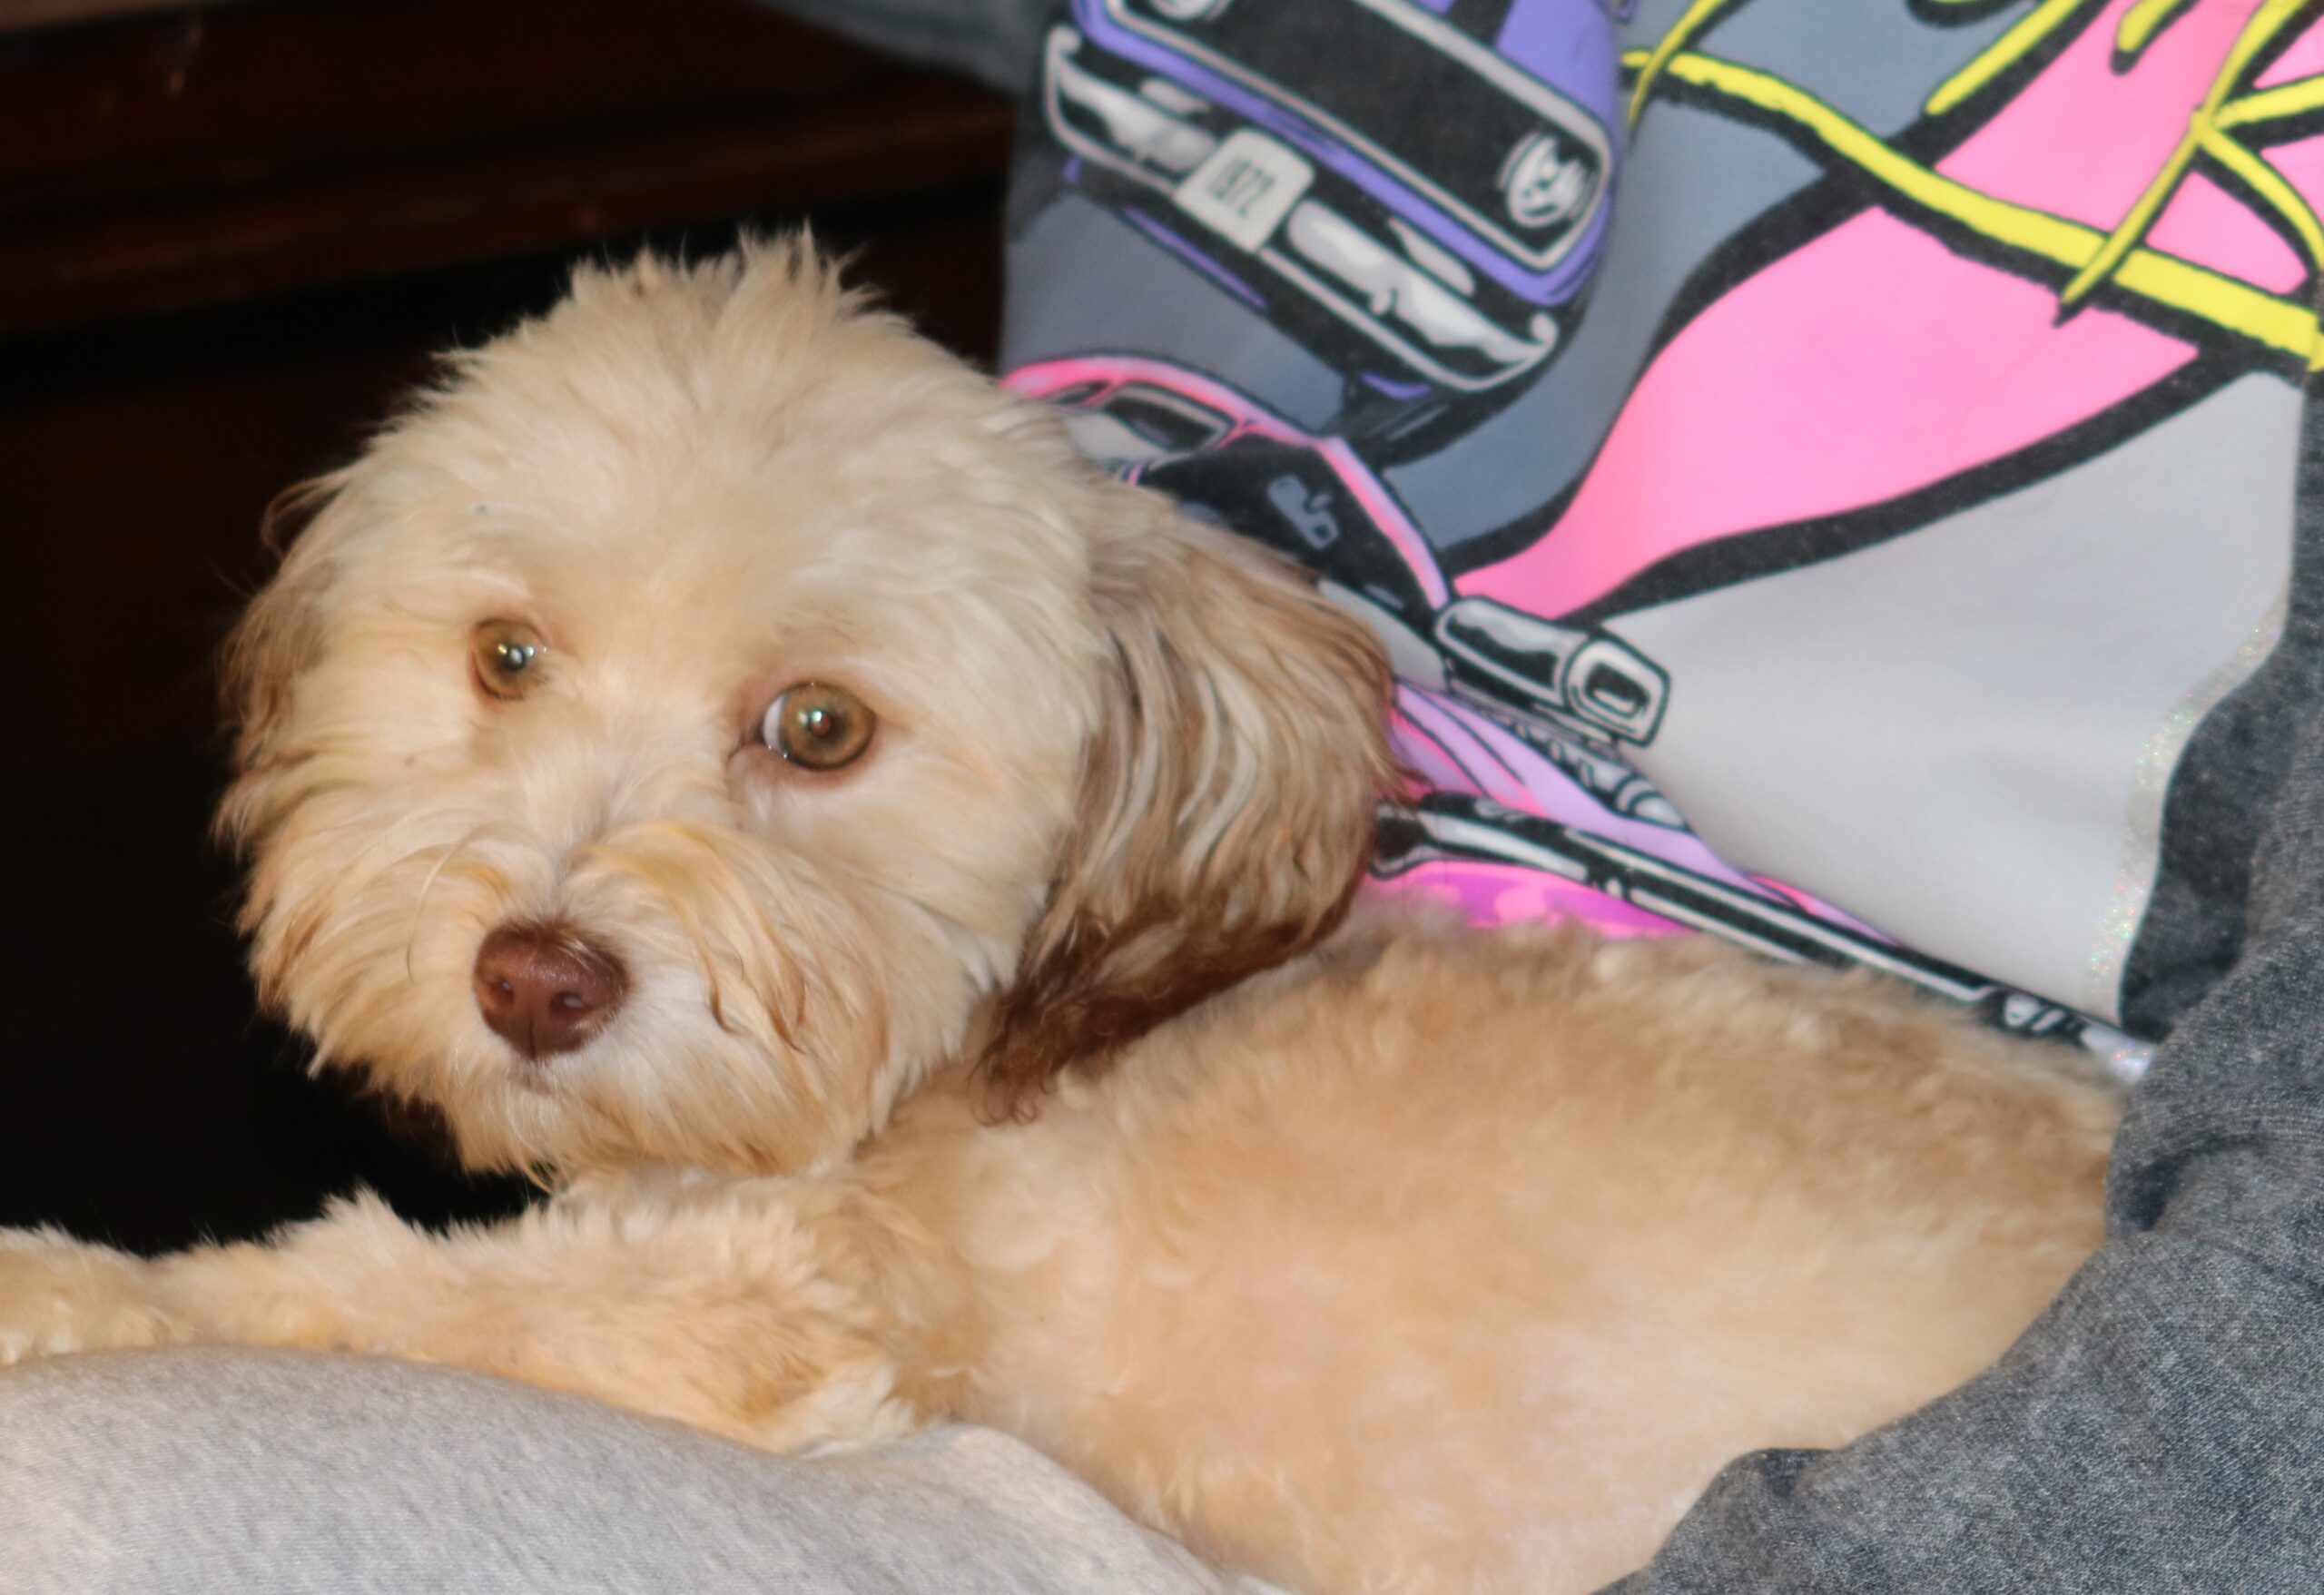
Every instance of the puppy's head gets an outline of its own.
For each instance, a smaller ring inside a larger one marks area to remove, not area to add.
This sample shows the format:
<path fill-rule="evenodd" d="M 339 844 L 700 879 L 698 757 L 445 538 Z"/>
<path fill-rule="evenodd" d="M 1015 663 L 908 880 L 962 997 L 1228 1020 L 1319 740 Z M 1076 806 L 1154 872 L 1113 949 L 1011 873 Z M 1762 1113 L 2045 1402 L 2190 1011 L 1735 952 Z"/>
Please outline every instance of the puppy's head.
<path fill-rule="evenodd" d="M 656 1158 L 733 1170 L 797 1169 L 843 1153 L 931 1068 L 971 1057 L 1003 1105 L 1324 933 L 1360 873 L 1387 763 L 1384 665 L 1366 635 L 1270 557 L 1081 464 L 1053 421 L 852 300 L 803 247 L 775 243 L 709 263 L 583 273 L 558 309 L 451 365 L 445 380 L 300 507 L 307 522 L 229 650 L 239 769 L 221 821 L 251 861 L 246 921 L 261 991 L 335 1059 L 444 1109 L 473 1163 L 573 1169 Z"/>

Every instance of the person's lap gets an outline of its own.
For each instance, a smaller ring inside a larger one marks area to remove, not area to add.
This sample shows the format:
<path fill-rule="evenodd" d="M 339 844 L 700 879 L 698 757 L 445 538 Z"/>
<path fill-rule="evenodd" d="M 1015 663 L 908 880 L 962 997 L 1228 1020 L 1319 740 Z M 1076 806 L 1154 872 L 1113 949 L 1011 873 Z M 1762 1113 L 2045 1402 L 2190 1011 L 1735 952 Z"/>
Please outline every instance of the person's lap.
<path fill-rule="evenodd" d="M 927 1590 L 1194 1595 L 1223 1587 L 1183 1549 L 1139 1527 L 1038 1453 L 992 1431 L 947 1427 L 904 1443 L 814 1459 L 778 1458 L 589 1402 L 468 1373 L 361 1357 L 192 1347 L 41 1360 L 0 1373 L 0 1550 L 9 1589 L 58 1595 L 133 1590 L 142 1595 L 576 1595 L 585 1591 L 783 1591 L 811 1595 Z"/>

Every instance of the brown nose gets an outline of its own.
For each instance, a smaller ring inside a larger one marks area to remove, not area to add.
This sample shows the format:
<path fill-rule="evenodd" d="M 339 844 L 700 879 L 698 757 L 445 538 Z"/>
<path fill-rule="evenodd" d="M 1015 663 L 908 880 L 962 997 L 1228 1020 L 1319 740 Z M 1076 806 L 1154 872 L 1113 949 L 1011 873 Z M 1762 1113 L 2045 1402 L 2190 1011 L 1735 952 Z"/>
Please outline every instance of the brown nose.
<path fill-rule="evenodd" d="M 474 965 L 472 989 L 486 1023 L 527 1058 L 536 1059 L 576 1049 L 599 1031 L 617 1011 L 626 990 L 627 974 L 617 959 L 569 931 L 551 925 L 504 925 L 485 938 Z"/>

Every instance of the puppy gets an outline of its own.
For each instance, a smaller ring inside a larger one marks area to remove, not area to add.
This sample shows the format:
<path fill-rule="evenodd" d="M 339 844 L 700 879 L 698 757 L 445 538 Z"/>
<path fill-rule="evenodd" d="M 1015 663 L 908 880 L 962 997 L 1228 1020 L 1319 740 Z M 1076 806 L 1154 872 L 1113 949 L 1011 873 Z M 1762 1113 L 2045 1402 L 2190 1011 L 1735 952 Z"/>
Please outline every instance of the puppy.
<path fill-rule="evenodd" d="M 1751 1447 L 1834 1445 L 1931 1399 L 1994 1358 L 2101 1238 L 2101 1177 L 2117 1106 L 2093 1078 L 1876 983 L 1772 967 L 1701 941 L 1604 943 L 1571 930 L 1482 934 L 1384 903 L 1348 910 L 1393 767 L 1382 729 L 1390 678 L 1370 636 L 1275 559 L 1080 463 L 1055 423 L 855 301 L 803 245 L 774 242 L 712 262 L 584 271 L 553 312 L 468 355 L 305 507 L 311 517 L 231 646 L 240 763 L 222 824 L 251 859 L 247 923 L 260 989 L 337 1063 L 442 1110 L 474 1166 L 534 1171 L 556 1196 L 508 1225 L 430 1235 L 361 1196 L 272 1240 L 143 1261 L 41 1232 L 0 1241 L 0 1357 L 200 1339 L 359 1350 L 455 1364 L 588 1394 L 770 1448 L 868 1442 L 954 1416 L 1008 1427 L 1214 1559 L 1305 1590 L 1586 1590 L 1640 1563 L 1720 1464 Z"/>

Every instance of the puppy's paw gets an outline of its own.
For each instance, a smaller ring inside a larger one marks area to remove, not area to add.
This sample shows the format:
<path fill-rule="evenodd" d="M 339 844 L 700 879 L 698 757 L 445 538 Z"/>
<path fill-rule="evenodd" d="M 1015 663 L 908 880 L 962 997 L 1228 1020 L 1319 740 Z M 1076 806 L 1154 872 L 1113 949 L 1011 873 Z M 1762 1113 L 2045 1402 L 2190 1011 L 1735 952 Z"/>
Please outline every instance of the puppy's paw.
<path fill-rule="evenodd" d="M 185 1338 L 184 1332 L 155 1302 L 145 1281 L 145 1264 L 127 1255 L 78 1242 L 52 1231 L 0 1231 L 0 1365 L 67 1352 L 160 1344 Z"/>

